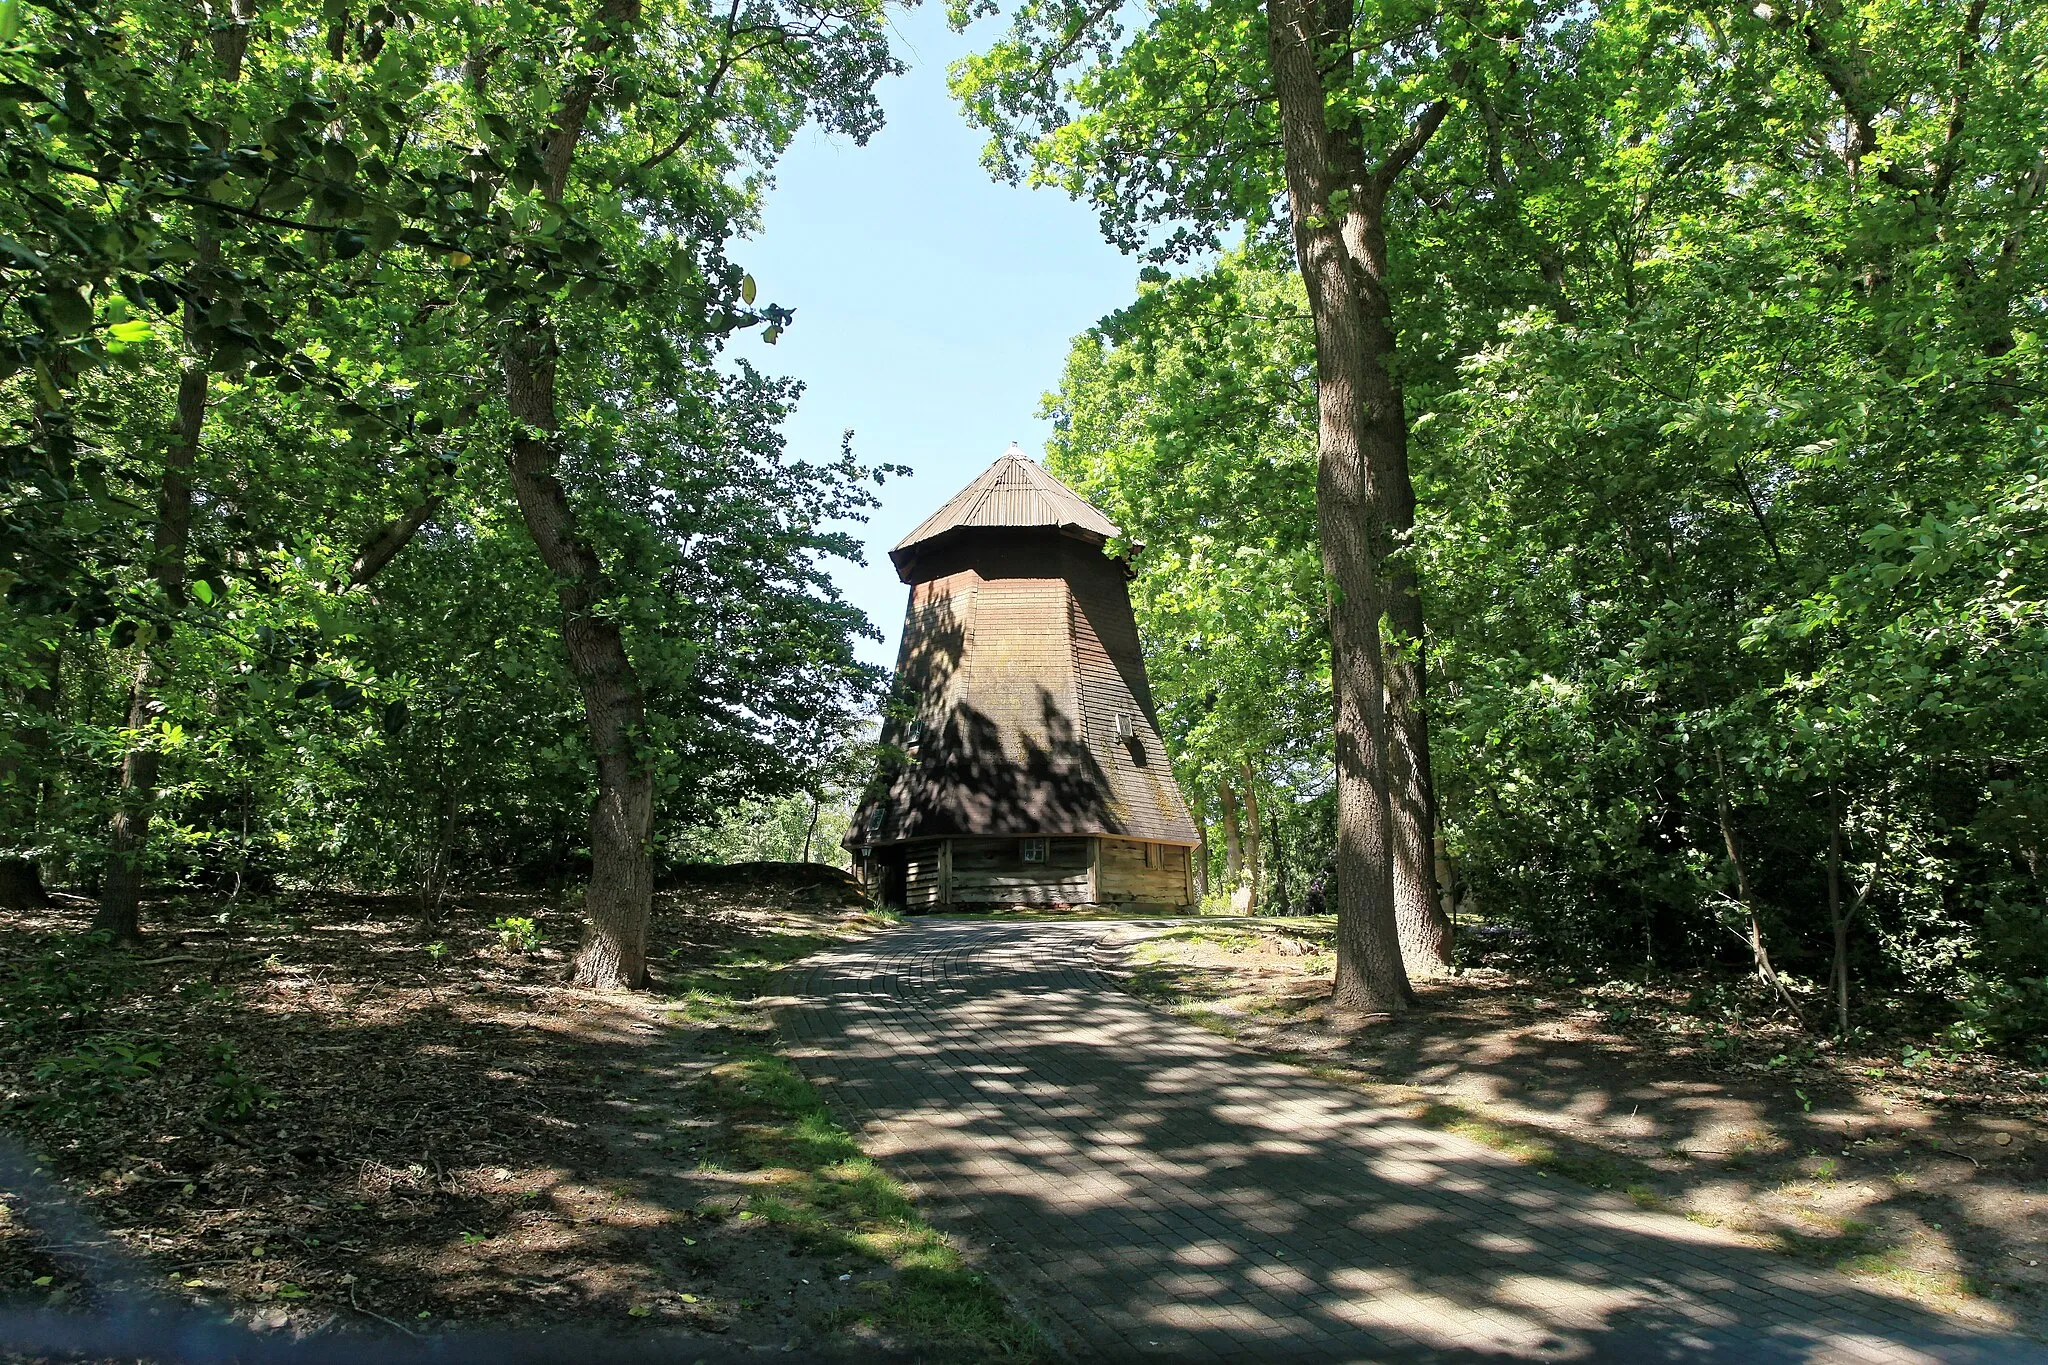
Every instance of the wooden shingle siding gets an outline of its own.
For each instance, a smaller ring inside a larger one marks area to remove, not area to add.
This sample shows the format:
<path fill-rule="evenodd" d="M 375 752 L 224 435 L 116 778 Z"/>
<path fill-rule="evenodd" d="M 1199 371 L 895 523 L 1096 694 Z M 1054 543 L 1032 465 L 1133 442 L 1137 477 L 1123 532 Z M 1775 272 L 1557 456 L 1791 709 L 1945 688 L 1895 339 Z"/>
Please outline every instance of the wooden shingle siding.
<path fill-rule="evenodd" d="M 1085 876 L 1060 878 L 1034 872 L 1012 876 L 989 875 L 955 885 L 952 896 L 955 904 L 974 904 L 1079 905 L 1087 902 L 1087 881 Z"/>
<path fill-rule="evenodd" d="M 1156 714 L 1144 672 L 1134 615 L 1128 601 L 1120 567 L 1098 555 L 1075 555 L 1068 581 L 1072 584 L 1070 623 L 1084 732 L 1088 750 L 1108 780 L 1113 832 L 1147 840 L 1193 841 L 1192 825 L 1157 729 Z M 1136 737 L 1128 741 L 1117 738 L 1116 718 L 1120 713 L 1132 719 Z"/>
<path fill-rule="evenodd" d="M 1158 733 L 1121 566 L 1090 546 L 1056 537 L 990 532 L 979 540 L 953 545 L 924 565 L 936 577 L 913 584 L 898 665 L 898 697 L 923 725 L 923 738 L 902 764 L 882 774 L 886 787 L 871 792 L 855 828 L 855 843 L 884 844 L 908 839 L 1000 833 L 1099 833 L 1192 845 L 1196 837 Z M 886 746 L 909 749 L 905 719 L 889 719 L 881 736 Z M 1129 718 L 1134 738 L 1118 739 L 1117 716 Z"/>
<path fill-rule="evenodd" d="M 962 838 L 951 841 L 954 872 L 1013 870 L 1025 867 L 1021 859 L 1020 840 L 1012 838 Z M 1088 840 L 1084 838 L 1054 838 L 1047 840 L 1047 862 L 1028 867 L 1070 874 L 1085 871 L 1088 863 Z"/>
<path fill-rule="evenodd" d="M 972 652 L 969 691 L 978 714 L 992 722 L 1005 759 L 1022 767 L 1051 760 L 1075 742 L 1072 695 L 1071 656 L 1066 632 L 1067 586 L 1058 578 L 1004 579 L 982 584 L 976 599 L 976 649 Z"/>
<path fill-rule="evenodd" d="M 1122 563 L 1103 554 L 1102 544 L 1116 529 L 1083 501 L 1020 456 L 1006 457 L 1008 472 L 986 476 L 891 554 L 910 591 L 898 664 L 894 703 L 880 735 L 889 757 L 863 800 L 846 842 L 853 848 L 959 837 L 1106 835 L 1191 846 L 1198 840 L 1159 735 Z M 1085 899 L 1098 880 L 1082 867 L 1083 886 L 1071 898 Z"/>

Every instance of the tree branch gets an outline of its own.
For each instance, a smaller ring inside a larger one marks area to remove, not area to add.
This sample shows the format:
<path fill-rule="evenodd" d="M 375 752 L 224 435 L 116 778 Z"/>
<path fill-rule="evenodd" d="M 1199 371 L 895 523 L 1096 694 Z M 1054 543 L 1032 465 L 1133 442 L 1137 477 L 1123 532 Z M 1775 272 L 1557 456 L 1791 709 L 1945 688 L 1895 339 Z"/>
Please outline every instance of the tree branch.
<path fill-rule="evenodd" d="M 446 492 L 435 492 L 419 505 L 388 521 L 360 547 L 351 565 L 348 587 L 360 587 L 368 583 L 389 564 L 436 514 L 447 498 Z"/>
<path fill-rule="evenodd" d="M 1930 193 L 1936 205 L 1944 204 L 1950 191 L 1960 162 L 1961 140 L 1965 128 L 1969 94 L 1968 81 L 1980 49 L 1982 24 L 1989 0 L 1973 0 L 1966 16 L 1962 41 L 1958 46 L 1956 62 L 1956 83 L 1950 106 L 1950 117 L 1942 149 L 1934 170 Z"/>
<path fill-rule="evenodd" d="M 1448 98 L 1438 98 L 1425 108 L 1403 138 L 1389 150 L 1372 177 L 1379 193 L 1383 198 L 1401 174 L 1421 153 L 1447 117 L 1451 106 Z"/>
<path fill-rule="evenodd" d="M 708 106 L 729 69 L 734 56 L 733 43 L 736 32 L 740 0 L 732 0 L 725 23 L 725 31 L 717 64 L 698 102 L 700 117 L 685 124 L 668 147 L 644 160 L 638 168 L 643 171 L 654 168 L 671 157 L 691 140 L 702 126 Z"/>

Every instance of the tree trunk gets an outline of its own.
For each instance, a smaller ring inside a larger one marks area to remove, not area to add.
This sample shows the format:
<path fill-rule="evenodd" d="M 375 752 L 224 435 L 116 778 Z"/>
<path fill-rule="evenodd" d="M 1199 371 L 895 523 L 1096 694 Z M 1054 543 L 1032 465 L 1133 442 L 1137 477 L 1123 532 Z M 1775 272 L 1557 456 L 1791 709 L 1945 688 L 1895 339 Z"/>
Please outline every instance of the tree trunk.
<path fill-rule="evenodd" d="M 187 560 L 194 507 L 193 484 L 208 407 L 212 346 L 207 328 L 208 296 L 219 261 L 219 235 L 210 213 L 203 210 L 195 234 L 195 257 L 188 274 L 182 321 L 185 351 L 176 398 L 177 438 L 167 452 L 158 487 L 151 570 L 171 613 L 185 605 Z M 136 738 L 122 758 L 116 812 L 110 823 L 106 866 L 93 928 L 126 945 L 141 942 L 140 905 L 159 763 L 148 739 Z M 169 675 L 172 662 L 167 639 L 146 646 L 131 689 L 128 729 L 137 736 L 149 724 L 155 693 Z M 254 0 L 233 0 L 230 22 L 213 31 L 212 44 L 217 77 L 225 86 L 238 83 L 246 51 Z"/>
<path fill-rule="evenodd" d="M 1441 909 L 1445 919 L 1452 925 L 1454 934 L 1461 895 L 1460 875 L 1450 857 L 1444 836 L 1439 832 L 1435 839 L 1436 880 L 1439 888 Z"/>
<path fill-rule="evenodd" d="M 352 562 L 348 583 L 352 587 L 363 587 L 383 571 L 438 512 L 446 498 L 446 493 L 436 492 L 430 494 L 418 505 L 381 526 L 359 549 Z"/>
<path fill-rule="evenodd" d="M 1428 746 L 1422 609 L 1413 571 L 1404 567 L 1392 576 L 1387 622 L 1392 636 L 1389 666 L 1389 768 L 1392 799 L 1396 919 L 1405 966 L 1411 977 L 1436 977 L 1453 969 L 1451 923 L 1442 906 L 1435 866 L 1435 808 Z M 1399 484 L 1408 485 L 1404 435 Z M 1408 495 L 1409 516 L 1404 531 L 1412 528 L 1413 492 Z"/>
<path fill-rule="evenodd" d="M 1848 918 L 1843 900 L 1841 877 L 1842 858 L 1841 817 L 1838 791 L 1829 788 L 1829 839 L 1827 889 L 1829 919 L 1833 943 L 1831 983 L 1836 1005 L 1838 1036 L 1846 1041 L 1850 1030 L 1848 976 Z"/>
<path fill-rule="evenodd" d="M 574 983 L 593 988 L 639 987 L 644 981 L 652 886 L 651 837 L 653 782 L 651 771 L 634 750 L 645 715 L 644 695 L 616 622 L 597 611 L 608 589 L 597 555 L 581 538 L 574 510 L 554 472 L 561 456 L 556 444 L 554 335 L 550 324 L 537 322 L 518 327 L 502 353 L 509 410 L 520 425 L 508 461 L 514 493 L 533 541 L 556 580 L 567 654 L 582 695 L 597 766 L 597 790 L 591 812 L 592 873 L 585 897 L 585 930 L 574 965 Z"/>
<path fill-rule="evenodd" d="M 109 828 L 108 852 L 93 929 L 108 934 L 116 944 L 140 943 L 139 907 L 144 878 L 144 857 L 158 763 L 156 751 L 145 743 L 134 743 L 124 754 L 120 767 L 117 806 Z M 151 664 L 147 656 L 137 667 L 131 688 L 127 724 L 130 731 L 140 732 L 149 721 Z"/>
<path fill-rule="evenodd" d="M 1224 881 L 1227 893 L 1235 893 L 1242 879 L 1244 866 L 1243 844 L 1238 805 L 1234 791 L 1227 783 L 1220 783 L 1219 790 L 1221 821 L 1225 836 Z"/>
<path fill-rule="evenodd" d="M 40 847 L 44 816 L 44 793 L 54 758 L 51 732 L 58 695 L 60 655 L 54 646 L 45 644 L 29 646 L 40 654 L 41 679 L 23 695 L 24 718 L 15 735 L 19 756 L 0 757 L 0 813 L 5 815 L 11 830 L 19 831 L 23 841 L 21 847 L 0 855 L 0 908 L 17 910 L 41 907 L 49 902 L 35 851 Z"/>
<path fill-rule="evenodd" d="M 1442 909 L 1435 873 L 1435 810 L 1427 726 L 1425 624 L 1412 543 L 1417 505 L 1409 465 L 1405 399 L 1394 370 L 1397 341 L 1386 285 L 1387 257 L 1384 224 L 1384 196 L 1391 180 L 1383 173 L 1357 194 L 1344 220 L 1344 241 L 1355 267 L 1364 342 L 1365 457 L 1372 486 L 1385 505 L 1392 546 L 1384 565 L 1386 592 L 1387 757 L 1394 856 L 1395 915 L 1406 972 L 1412 977 L 1437 977 L 1453 969 L 1450 921 Z"/>
<path fill-rule="evenodd" d="M 159 766 L 158 755 L 144 732 L 150 723 L 156 693 L 171 672 L 171 656 L 166 639 L 145 646 L 133 680 L 126 726 L 133 736 L 120 764 L 117 806 L 109 828 L 106 866 L 93 929 L 107 933 L 118 943 L 140 943 L 140 902 L 145 882 L 145 861 Z M 186 599 L 186 562 L 193 508 L 193 475 L 205 421 L 210 384 L 209 347 L 203 337 L 204 303 L 189 297 L 183 309 L 188 355 L 181 373 L 177 397 L 178 438 L 167 453 L 159 485 L 152 551 L 153 574 L 172 612 L 182 607 Z M 196 276 L 203 278 L 217 260 L 217 244 L 210 233 L 201 233 Z"/>
<path fill-rule="evenodd" d="M 1842 816 L 1838 789 L 1831 788 L 1829 795 L 1830 839 L 1828 875 L 1829 916 L 1833 942 L 1832 984 L 1836 1000 L 1838 1030 L 1846 1041 L 1850 1028 L 1849 994 L 1848 933 L 1879 885 L 1888 853 L 1888 835 L 1881 821 L 1875 853 L 1869 875 L 1846 906 L 1842 897 L 1841 870 L 1843 857 Z"/>
<path fill-rule="evenodd" d="M 1292 908 L 1287 867 L 1287 852 L 1285 844 L 1284 823 L 1281 813 L 1284 803 L 1269 805 L 1267 826 L 1270 838 L 1274 872 L 1275 913 L 1284 916 L 1292 914 Z"/>
<path fill-rule="evenodd" d="M 1270 56 L 1279 108 L 1292 234 L 1315 328 L 1319 422 L 1317 510 L 1324 571 L 1329 584 L 1337 788 L 1337 968 L 1332 1003 L 1341 1010 L 1380 1013 L 1407 1009 L 1409 992 L 1395 924 L 1380 622 L 1384 604 L 1379 570 L 1387 528 L 1384 504 L 1372 485 L 1365 447 L 1367 441 L 1366 326 L 1359 303 L 1361 286 L 1332 218 L 1331 194 L 1340 187 L 1332 173 L 1329 127 L 1318 57 L 1322 35 L 1319 8 L 1302 0 L 1268 0 Z"/>
<path fill-rule="evenodd" d="M 812 793 L 809 817 L 803 849 L 802 861 L 808 864 L 811 860 L 812 846 L 820 815 L 821 799 L 817 793 Z"/>
<path fill-rule="evenodd" d="M 1751 893 L 1732 820 L 1732 811 L 1725 787 L 1725 772 L 1718 751 L 1715 757 L 1717 776 L 1722 778 L 1716 789 L 1718 821 L 1736 881 L 1738 902 L 1746 917 L 1748 942 L 1757 976 L 1786 1006 L 1803 1026 L 1803 1015 L 1781 978 L 1774 971 Z"/>
<path fill-rule="evenodd" d="M 1252 913 L 1259 913 L 1264 904 L 1266 887 L 1264 873 L 1263 849 L 1264 841 L 1260 813 L 1255 788 L 1255 776 L 1249 762 L 1241 759 L 1241 769 L 1246 783 L 1244 804 L 1246 817 L 1246 857 L 1251 893 L 1249 908 Z"/>
<path fill-rule="evenodd" d="M 600 559 L 582 536 L 573 506 L 558 478 L 557 339 L 552 322 L 539 308 L 511 324 L 501 354 L 508 408 L 517 425 L 507 460 L 514 494 L 541 558 L 556 578 L 566 651 L 583 699 L 597 770 L 597 788 L 591 812 L 591 878 L 585 894 L 585 931 L 574 963 L 573 982 L 591 988 L 637 987 L 644 983 L 652 888 L 651 839 L 653 774 L 635 750 L 645 715 L 644 693 L 616 622 L 598 610 L 609 591 Z M 595 73 L 572 78 L 558 100 L 555 123 L 542 148 L 547 200 L 560 203 L 598 81 Z M 603 17 L 616 26 L 638 18 L 635 0 L 609 0 Z M 600 52 L 616 39 L 608 34 L 593 41 Z"/>
<path fill-rule="evenodd" d="M 442 906 L 445 898 L 449 862 L 461 807 L 461 787 L 448 779 L 445 770 L 442 775 L 445 791 L 434 840 L 418 893 L 421 928 L 431 932 L 440 927 Z"/>
<path fill-rule="evenodd" d="M 40 907 L 48 903 L 47 892 L 42 882 L 40 866 L 35 859 L 23 857 L 0 858 L 0 910 L 22 910 Z"/>

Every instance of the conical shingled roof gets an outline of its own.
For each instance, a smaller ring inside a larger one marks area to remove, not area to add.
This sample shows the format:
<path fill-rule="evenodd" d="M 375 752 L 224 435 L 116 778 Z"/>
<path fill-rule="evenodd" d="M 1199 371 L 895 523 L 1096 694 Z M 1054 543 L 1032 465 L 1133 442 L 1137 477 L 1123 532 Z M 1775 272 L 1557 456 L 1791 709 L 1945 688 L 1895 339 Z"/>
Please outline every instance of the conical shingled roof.
<path fill-rule="evenodd" d="M 1098 543 L 1120 536 L 1119 528 L 1092 504 L 1040 467 L 1013 444 L 998 460 L 905 537 L 889 553 L 899 570 L 919 547 L 962 528 L 1052 528 Z"/>

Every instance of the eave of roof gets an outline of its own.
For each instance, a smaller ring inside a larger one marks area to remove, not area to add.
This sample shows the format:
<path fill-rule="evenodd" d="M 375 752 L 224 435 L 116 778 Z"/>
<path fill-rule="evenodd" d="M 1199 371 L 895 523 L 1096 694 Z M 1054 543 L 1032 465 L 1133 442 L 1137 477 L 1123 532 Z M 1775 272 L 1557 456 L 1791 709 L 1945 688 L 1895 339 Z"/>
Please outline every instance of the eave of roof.
<path fill-rule="evenodd" d="M 952 533 L 972 528 L 1046 528 L 1099 544 L 1118 537 L 1121 531 L 1101 511 L 1024 455 L 1014 444 L 999 459 L 894 546 L 889 552 L 892 562 L 901 570 L 920 548 Z"/>

